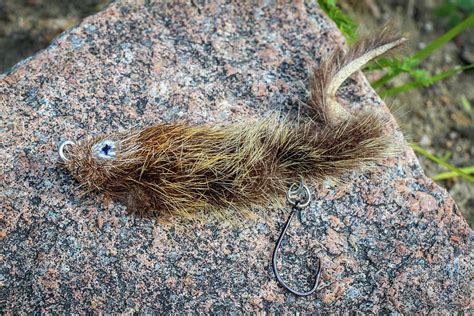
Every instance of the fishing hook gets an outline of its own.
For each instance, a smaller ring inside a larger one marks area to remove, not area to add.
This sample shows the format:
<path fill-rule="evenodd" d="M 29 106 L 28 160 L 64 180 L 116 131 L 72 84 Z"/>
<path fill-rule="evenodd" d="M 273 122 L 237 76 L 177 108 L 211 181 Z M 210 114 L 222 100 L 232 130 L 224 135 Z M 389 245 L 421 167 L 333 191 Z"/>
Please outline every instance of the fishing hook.
<path fill-rule="evenodd" d="M 299 185 L 295 184 L 291 185 L 287 193 L 287 200 L 292 207 L 291 213 L 290 214 L 279 237 L 273 252 L 272 261 L 272 265 L 273 271 L 279 283 L 286 289 L 290 292 L 298 296 L 307 296 L 313 294 L 316 290 L 319 283 L 321 270 L 321 261 L 318 257 L 318 265 L 314 283 L 312 287 L 309 291 L 303 292 L 293 289 L 288 285 L 284 281 L 281 277 L 278 271 L 277 266 L 277 255 L 283 239 L 296 211 L 299 211 L 303 208 L 309 205 L 311 198 L 309 189 L 302 180 Z"/>

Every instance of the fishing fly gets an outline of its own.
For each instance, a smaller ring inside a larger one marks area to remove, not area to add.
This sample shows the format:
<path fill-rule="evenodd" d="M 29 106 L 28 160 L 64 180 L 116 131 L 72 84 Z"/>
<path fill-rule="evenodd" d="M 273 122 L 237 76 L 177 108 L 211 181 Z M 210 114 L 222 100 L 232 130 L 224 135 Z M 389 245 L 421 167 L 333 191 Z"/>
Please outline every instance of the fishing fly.
<path fill-rule="evenodd" d="M 378 36 L 361 41 L 346 51 L 339 48 L 309 75 L 307 110 L 307 118 L 299 124 L 293 119 L 264 119 L 258 122 L 246 122 L 224 126 L 177 124 L 160 124 L 145 128 L 93 137 L 80 142 L 66 141 L 59 146 L 59 154 L 67 170 L 90 191 L 102 191 L 126 204 L 130 212 L 149 217 L 161 217 L 172 216 L 193 217 L 199 214 L 213 214 L 229 218 L 246 212 L 250 209 L 263 208 L 283 200 L 290 187 L 304 179 L 309 182 L 320 182 L 328 178 L 338 178 L 353 169 L 370 166 L 393 153 L 391 136 L 384 132 L 387 121 L 375 112 L 364 112 L 353 116 L 336 101 L 336 92 L 345 80 L 369 61 L 401 45 L 405 40 L 383 30 Z"/>

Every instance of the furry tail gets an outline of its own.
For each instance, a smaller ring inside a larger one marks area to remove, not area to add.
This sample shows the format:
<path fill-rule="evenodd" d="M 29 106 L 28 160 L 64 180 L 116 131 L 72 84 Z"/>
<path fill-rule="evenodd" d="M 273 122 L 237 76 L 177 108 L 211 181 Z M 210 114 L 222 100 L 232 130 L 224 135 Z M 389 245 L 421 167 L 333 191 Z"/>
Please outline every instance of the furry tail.
<path fill-rule="evenodd" d="M 309 84 L 309 89 L 310 97 L 307 103 L 310 109 L 312 118 L 326 125 L 330 125 L 334 126 L 346 120 L 351 116 L 336 100 L 336 92 L 345 80 L 355 72 L 359 70 L 368 62 L 384 54 L 393 50 L 403 44 L 407 39 L 401 38 L 385 28 L 381 33 L 373 37 L 362 40 L 357 43 L 346 52 L 339 48 L 328 58 L 323 60 L 319 68 L 315 69 L 310 77 Z"/>

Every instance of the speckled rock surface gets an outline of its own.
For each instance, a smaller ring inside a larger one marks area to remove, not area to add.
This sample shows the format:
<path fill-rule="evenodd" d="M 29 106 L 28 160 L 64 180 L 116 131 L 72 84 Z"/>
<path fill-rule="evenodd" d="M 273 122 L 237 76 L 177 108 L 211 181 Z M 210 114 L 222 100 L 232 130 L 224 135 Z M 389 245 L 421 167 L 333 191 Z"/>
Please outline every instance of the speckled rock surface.
<path fill-rule="evenodd" d="M 264 310 L 276 312 L 356 310 L 366 312 L 443 312 L 469 309 L 473 275 L 472 254 L 469 249 L 472 233 L 453 201 L 444 190 L 425 177 L 412 151 L 408 149 L 397 159 L 388 159 L 372 172 L 353 172 L 346 183 L 337 187 L 328 183 L 313 185 L 314 199 L 310 208 L 301 213 L 301 222 L 295 222 L 284 245 L 282 264 L 283 275 L 294 287 L 307 288 L 314 256 L 322 258 L 322 279 L 317 293 L 300 299 L 278 287 L 271 270 L 271 252 L 288 210 L 269 210 L 267 216 L 235 226 L 222 222 L 157 224 L 150 220 L 127 216 L 124 207 L 96 194 L 86 194 L 57 163 L 57 144 L 66 139 L 75 139 L 114 130 L 163 122 L 231 122 L 265 115 L 273 111 L 294 111 L 305 97 L 307 70 L 337 45 L 343 45 L 342 36 L 314 3 L 235 5 L 204 5 L 197 1 L 161 5 L 150 1 L 131 1 L 113 4 L 60 37 L 46 50 L 21 63 L 0 78 L 1 125 L 1 213 L 0 244 L 2 312 L 78 312 L 95 311 L 188 312 L 253 311 Z M 360 73 L 341 90 L 341 102 L 352 108 L 384 106 Z"/>

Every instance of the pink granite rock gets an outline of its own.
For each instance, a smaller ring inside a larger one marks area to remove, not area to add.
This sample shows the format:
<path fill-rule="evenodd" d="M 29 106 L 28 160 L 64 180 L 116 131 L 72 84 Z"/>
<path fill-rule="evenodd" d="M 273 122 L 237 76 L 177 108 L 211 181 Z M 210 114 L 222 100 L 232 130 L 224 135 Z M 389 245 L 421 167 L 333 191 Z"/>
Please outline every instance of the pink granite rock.
<path fill-rule="evenodd" d="M 157 224 L 150 220 L 126 216 L 124 207 L 97 194 L 86 194 L 58 164 L 57 144 L 66 139 L 76 139 L 110 131 L 165 122 L 232 122 L 265 115 L 271 111 L 294 112 L 306 95 L 307 70 L 337 45 L 344 45 L 343 38 L 335 26 L 313 2 L 236 4 L 226 3 L 204 4 L 200 1 L 165 3 L 158 1 L 122 1 L 87 19 L 78 27 L 58 37 L 49 48 L 22 62 L 0 77 L 0 95 L 2 123 L 1 226 L 1 297 L 3 313 L 62 312 L 72 313 L 101 311 L 112 312 L 249 312 L 265 310 L 271 312 L 332 312 L 341 310 L 366 312 L 441 313 L 468 310 L 471 306 L 473 270 L 471 244 L 472 233 L 450 196 L 424 175 L 412 151 L 408 147 L 398 159 L 388 159 L 372 172 L 354 172 L 345 184 L 336 187 L 329 183 L 315 184 L 313 203 L 290 228 L 290 236 L 283 244 L 282 274 L 293 286 L 303 289 L 308 286 L 315 255 L 321 258 L 323 267 L 322 280 L 316 294 L 299 299 L 278 286 L 271 271 L 271 252 L 288 210 L 269 210 L 267 216 L 235 226 L 222 222 Z M 340 93 L 341 101 L 352 109 L 385 107 L 360 73 L 347 82 Z"/>

